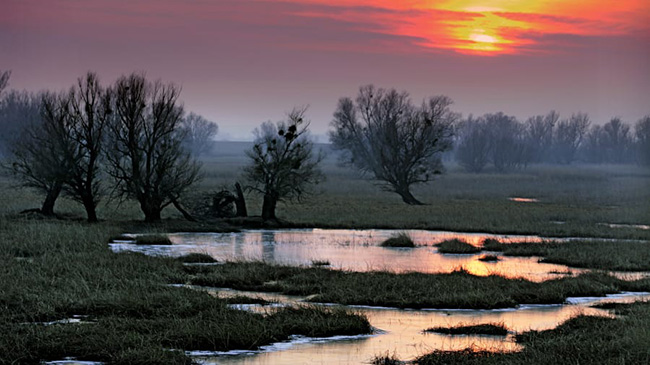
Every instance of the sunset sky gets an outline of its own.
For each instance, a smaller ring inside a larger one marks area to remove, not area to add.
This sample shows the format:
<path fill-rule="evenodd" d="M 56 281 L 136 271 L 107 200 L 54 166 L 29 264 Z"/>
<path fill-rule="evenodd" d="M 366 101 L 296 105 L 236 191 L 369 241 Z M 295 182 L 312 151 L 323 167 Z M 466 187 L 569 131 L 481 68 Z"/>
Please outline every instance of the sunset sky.
<path fill-rule="evenodd" d="M 12 70 L 10 88 L 33 90 L 67 88 L 87 70 L 96 71 L 107 85 L 120 75 L 143 70 L 149 78 L 180 84 L 183 89 L 181 96 L 188 111 L 194 111 L 220 124 L 220 138 L 251 139 L 251 130 L 264 121 L 280 119 L 295 106 L 308 105 L 314 134 L 326 134 L 338 97 L 355 96 L 360 85 L 369 84 L 409 91 L 415 101 L 442 93 L 455 100 L 454 108 L 465 115 L 502 111 L 522 119 L 554 109 L 567 117 L 573 112 L 587 112 L 595 123 L 603 123 L 616 115 L 631 123 L 650 113 L 650 0 L 490 0 L 395 1 L 381 0 L 192 0 L 0 0 L 0 70 Z"/>

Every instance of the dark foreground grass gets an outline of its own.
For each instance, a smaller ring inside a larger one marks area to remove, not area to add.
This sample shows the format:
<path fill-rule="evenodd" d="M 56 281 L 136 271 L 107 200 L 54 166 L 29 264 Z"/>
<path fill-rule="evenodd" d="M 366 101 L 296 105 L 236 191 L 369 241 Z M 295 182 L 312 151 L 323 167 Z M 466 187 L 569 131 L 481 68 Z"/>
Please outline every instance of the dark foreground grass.
<path fill-rule="evenodd" d="M 425 332 L 431 332 L 443 334 L 454 335 L 482 335 L 505 336 L 508 334 L 508 330 L 503 324 L 499 323 L 487 323 L 489 324 L 469 325 L 464 325 L 452 327 L 437 327 L 426 329 Z"/>
<path fill-rule="evenodd" d="M 478 277 L 462 271 L 445 274 L 427 274 L 415 273 L 397 274 L 385 272 L 346 272 L 321 268 L 303 268 L 256 263 L 225 263 L 224 265 L 205 267 L 185 267 L 186 271 L 191 274 L 190 284 L 214 287 L 227 287 L 243 290 L 274 292 L 292 295 L 313 295 L 310 300 L 316 302 L 408 308 L 460 308 L 483 309 L 513 307 L 519 304 L 542 304 L 563 303 L 567 297 L 604 295 L 621 291 L 641 291 L 650 289 L 650 279 L 628 282 L 600 273 L 591 273 L 537 283 L 521 279 L 509 279 L 499 276 Z"/>
<path fill-rule="evenodd" d="M 462 240 L 458 239 L 452 239 L 446 240 L 435 245 L 438 247 L 438 252 L 445 254 L 472 254 L 480 252 L 481 248 L 472 245 Z"/>
<path fill-rule="evenodd" d="M 382 248 L 383 247 L 408 248 L 412 248 L 416 246 L 415 245 L 412 239 L 406 232 L 401 232 L 387 239 L 381 243 Z"/>
<path fill-rule="evenodd" d="M 119 232 L 109 225 L 88 225 L 76 223 L 8 221 L 0 218 L 0 358 L 0 364 L 37 364 L 44 360 L 55 360 L 70 356 L 83 360 L 102 361 L 115 364 L 153 363 L 188 364 L 191 360 L 183 350 L 210 350 L 255 349 L 262 345 L 287 339 L 290 335 L 323 336 L 369 333 L 371 329 L 365 317 L 339 310 L 310 307 L 280 309 L 264 315 L 235 310 L 228 307 L 227 301 L 212 296 L 205 292 L 182 287 L 172 287 L 167 284 L 187 282 L 185 266 L 177 259 L 150 257 L 135 253 L 112 253 L 106 245 L 107 239 Z M 75 315 L 85 315 L 86 324 L 69 324 L 45 325 L 33 323 L 65 319 Z"/>
<path fill-rule="evenodd" d="M 185 263 L 215 263 L 218 261 L 211 256 L 207 254 L 201 253 L 191 253 L 175 258 L 179 261 Z"/>
<path fill-rule="evenodd" d="M 524 346 L 522 352 L 504 353 L 474 352 L 470 350 L 453 352 L 447 351 L 437 351 L 414 360 L 414 364 L 425 365 L 450 364 L 507 364 L 559 364 L 650 364 L 650 302 L 626 304 L 626 315 L 614 319 L 610 318 L 587 316 L 578 316 L 551 330 L 543 331 L 533 331 L 517 336 L 517 341 Z"/>
<path fill-rule="evenodd" d="M 630 271 L 650 271 L 650 242 L 613 241 L 576 240 L 575 241 L 559 242 L 549 241 L 536 243 L 503 243 L 496 241 L 485 242 L 483 248 L 489 251 L 499 251 L 508 256 L 540 256 L 542 262 L 566 265 L 576 267 L 607 270 Z"/>

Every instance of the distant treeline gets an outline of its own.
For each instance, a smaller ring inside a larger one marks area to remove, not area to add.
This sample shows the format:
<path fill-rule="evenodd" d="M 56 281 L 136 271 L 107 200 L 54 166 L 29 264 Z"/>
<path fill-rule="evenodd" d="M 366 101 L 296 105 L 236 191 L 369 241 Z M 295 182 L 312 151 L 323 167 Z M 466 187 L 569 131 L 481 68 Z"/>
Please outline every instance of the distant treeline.
<path fill-rule="evenodd" d="M 457 161 L 469 171 L 480 172 L 491 165 L 498 171 L 507 171 L 512 169 L 521 168 L 533 163 L 545 163 L 570 164 L 577 161 L 591 163 L 629 163 L 650 164 L 650 116 L 646 116 L 637 122 L 634 127 L 618 118 L 613 118 L 602 126 L 593 124 L 587 114 L 578 113 L 564 119 L 554 110 L 547 114 L 530 117 L 524 123 L 503 113 L 486 114 L 478 118 L 471 116 L 459 122 L 456 127 L 454 155 Z"/>

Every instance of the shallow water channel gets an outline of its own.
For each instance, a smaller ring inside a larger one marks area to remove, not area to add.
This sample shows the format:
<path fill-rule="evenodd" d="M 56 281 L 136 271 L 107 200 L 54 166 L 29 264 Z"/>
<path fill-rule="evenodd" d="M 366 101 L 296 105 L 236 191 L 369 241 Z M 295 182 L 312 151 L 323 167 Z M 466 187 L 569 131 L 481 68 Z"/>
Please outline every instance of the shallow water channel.
<path fill-rule="evenodd" d="M 519 277 L 535 281 L 540 281 L 559 277 L 578 270 L 572 270 L 562 265 L 539 263 L 537 258 L 503 257 L 499 262 L 487 262 L 479 261 L 480 255 L 459 255 L 438 253 L 435 244 L 447 239 L 458 238 L 477 246 L 486 238 L 494 238 L 507 242 L 540 242 L 542 238 L 534 236 L 494 235 L 486 234 L 415 230 L 406 231 L 418 247 L 414 248 L 387 248 L 379 246 L 381 242 L 401 231 L 387 230 L 346 230 L 302 229 L 298 230 L 249 230 L 232 233 L 178 233 L 168 235 L 174 245 L 134 245 L 126 241 L 118 241 L 110 245 L 115 251 L 128 250 L 154 255 L 179 256 L 194 252 L 208 254 L 220 261 L 256 261 L 292 265 L 311 265 L 315 262 L 328 262 L 330 268 L 354 271 L 371 271 L 382 270 L 396 272 L 446 273 L 462 268 L 475 275 L 499 274 L 510 278 Z"/>
<path fill-rule="evenodd" d="M 385 270 L 395 272 L 445 273 L 462 268 L 476 275 L 497 274 L 512 278 L 519 277 L 535 281 L 540 281 L 559 277 L 580 271 L 561 265 L 539 263 L 537 258 L 519 258 L 503 257 L 499 262 L 483 262 L 478 260 L 481 255 L 441 255 L 433 245 L 446 239 L 457 238 L 478 246 L 484 238 L 495 238 L 502 241 L 533 242 L 543 240 L 536 236 L 513 236 L 412 230 L 408 231 L 418 248 L 386 248 L 379 246 L 380 242 L 399 232 L 388 230 L 338 230 L 310 229 L 306 230 L 250 230 L 234 233 L 181 233 L 168 235 L 174 245 L 135 245 L 126 240 L 113 242 L 110 247 L 115 251 L 129 250 L 154 255 L 179 256 L 194 252 L 208 254 L 220 261 L 262 261 L 281 264 L 310 266 L 315 262 L 329 262 L 331 268 L 353 271 Z M 436 349 L 453 350 L 468 348 L 509 351 L 516 351 L 519 347 L 513 340 L 514 334 L 529 330 L 551 329 L 570 318 L 580 314 L 611 315 L 607 311 L 589 307 L 596 302 L 624 302 L 650 298 L 650 293 L 625 293 L 601 298 L 570 298 L 565 305 L 531 305 L 499 310 L 408 310 L 355 306 L 348 307 L 367 316 L 371 324 L 376 330 L 373 335 L 317 339 L 297 337 L 285 342 L 263 347 L 260 351 L 234 351 L 226 353 L 192 353 L 198 361 L 211 364 L 312 364 L 317 363 L 366 364 L 376 355 L 395 355 L 402 359 L 412 359 Z M 512 331 L 508 336 L 454 336 L 423 332 L 426 328 L 498 323 Z M 276 304 L 270 306 L 238 305 L 234 307 L 244 310 L 269 311 L 278 306 L 299 304 L 306 298 L 264 293 L 241 292 L 228 289 L 199 288 L 220 296 L 241 295 L 264 298 Z"/>

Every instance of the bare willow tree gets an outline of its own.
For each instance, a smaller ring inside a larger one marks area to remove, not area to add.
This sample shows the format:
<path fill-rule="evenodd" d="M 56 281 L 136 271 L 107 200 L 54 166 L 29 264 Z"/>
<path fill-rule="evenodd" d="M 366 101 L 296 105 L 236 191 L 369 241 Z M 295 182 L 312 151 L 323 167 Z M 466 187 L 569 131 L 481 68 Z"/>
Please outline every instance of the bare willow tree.
<path fill-rule="evenodd" d="M 23 111 L 25 116 L 29 121 L 19 138 L 15 140 L 12 146 L 9 166 L 15 176 L 20 180 L 22 185 L 29 188 L 33 188 L 44 193 L 45 197 L 40 212 L 45 215 L 54 215 L 54 209 L 55 203 L 62 191 L 69 172 L 72 168 L 69 157 L 71 150 L 71 142 L 67 124 L 69 101 L 65 95 L 49 93 L 45 93 L 38 97 L 31 96 Z"/>
<path fill-rule="evenodd" d="M 575 160 L 577 150 L 581 145 L 591 123 L 587 114 L 583 113 L 578 113 L 573 115 L 568 119 L 562 120 L 557 125 L 554 137 L 553 149 L 555 160 L 560 163 L 569 164 Z"/>
<path fill-rule="evenodd" d="M 40 108 L 40 96 L 25 91 L 9 90 L 0 100 L 0 154 L 4 157 L 9 157 L 18 140 L 19 142 L 21 132 L 40 118 L 39 112 Z"/>
<path fill-rule="evenodd" d="M 491 143 L 492 143 L 490 156 L 496 170 L 500 172 L 504 172 L 524 166 L 528 163 L 528 147 L 526 144 L 524 134 L 524 125 L 517 120 L 514 116 L 509 116 L 501 112 L 485 114 L 482 118 L 486 121 L 490 135 Z"/>
<path fill-rule="evenodd" d="M 106 127 L 112 115 L 111 96 L 109 92 L 101 86 L 96 73 L 89 72 L 83 78 L 79 78 L 76 86 L 71 89 L 67 95 L 68 101 L 67 130 L 71 142 L 70 150 L 66 156 L 70 167 L 66 179 L 65 190 L 72 199 L 77 201 L 83 205 L 89 222 L 97 222 L 96 208 L 104 191 L 100 183 L 100 166 Z"/>
<path fill-rule="evenodd" d="M 313 149 L 313 144 L 308 134 L 309 123 L 304 120 L 305 108 L 292 110 L 288 116 L 288 120 L 276 123 L 266 122 L 254 132 L 256 137 L 253 148 L 245 153 L 252 161 L 244 170 L 244 175 L 249 183 L 248 188 L 263 196 L 262 218 L 265 220 L 276 219 L 276 207 L 278 202 L 293 199 L 300 200 L 307 195 L 312 192 L 311 187 L 323 180 L 324 176 L 318 166 L 323 158 L 322 153 L 314 154 Z"/>
<path fill-rule="evenodd" d="M 417 205 L 423 204 L 413 196 L 410 190 L 412 185 L 427 182 L 442 171 L 441 153 L 450 149 L 452 145 L 452 126 L 459 116 L 450 110 L 452 100 L 445 96 L 436 96 L 424 101 L 420 107 L 414 106 L 406 92 L 399 93 L 394 89 L 386 90 L 369 85 L 361 87 L 355 102 L 349 98 L 340 99 L 331 124 L 334 130 L 330 132 L 330 138 L 334 148 L 341 151 L 341 160 L 344 164 L 354 167 L 363 174 L 369 174 L 382 185 L 385 190 L 399 194 L 405 203 Z"/>
<path fill-rule="evenodd" d="M 8 85 L 11 72 L 9 71 L 0 71 L 0 155 L 6 155 L 9 142 L 17 138 L 16 132 L 17 126 L 22 124 L 18 119 L 23 117 L 21 112 L 25 104 L 24 101 L 29 99 L 29 95 L 25 92 L 21 93 L 16 91 L 10 92 L 7 96 L 4 91 Z"/>
<path fill-rule="evenodd" d="M 638 156 L 637 158 L 639 163 L 646 165 L 650 165 L 650 115 L 647 115 L 638 121 L 635 126 L 636 145 Z"/>
<path fill-rule="evenodd" d="M 187 149 L 195 156 L 197 157 L 210 151 L 212 147 L 213 138 L 218 134 L 218 125 L 215 123 L 208 120 L 202 116 L 192 112 L 184 118 L 181 124 L 181 129 L 185 135 L 184 144 Z"/>
<path fill-rule="evenodd" d="M 483 118 L 476 118 L 470 115 L 469 117 L 458 124 L 456 135 L 457 133 L 455 156 L 460 165 L 470 172 L 479 173 L 486 167 L 490 160 L 490 153 L 492 146 L 491 136 L 489 131 L 489 127 Z"/>
<path fill-rule="evenodd" d="M 178 199 L 191 185 L 199 179 L 199 165 L 182 146 L 183 136 L 180 130 L 183 114 L 183 109 L 178 100 L 180 89 L 172 84 L 165 85 L 158 81 L 153 83 L 147 81 L 143 75 L 133 74 L 119 78 L 114 87 L 114 109 L 115 117 L 109 125 L 109 142 L 107 149 L 108 172 L 115 180 L 115 192 L 121 199 L 132 198 L 138 201 L 147 221 L 160 221 L 162 209 L 170 204 L 178 205 Z"/>
<path fill-rule="evenodd" d="M 531 117 L 526 121 L 526 142 L 531 151 L 531 162 L 537 163 L 550 160 L 550 154 L 553 143 L 554 130 L 559 120 L 560 116 L 556 111 L 550 111 L 548 114 Z"/>

